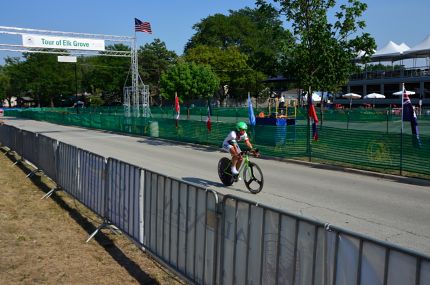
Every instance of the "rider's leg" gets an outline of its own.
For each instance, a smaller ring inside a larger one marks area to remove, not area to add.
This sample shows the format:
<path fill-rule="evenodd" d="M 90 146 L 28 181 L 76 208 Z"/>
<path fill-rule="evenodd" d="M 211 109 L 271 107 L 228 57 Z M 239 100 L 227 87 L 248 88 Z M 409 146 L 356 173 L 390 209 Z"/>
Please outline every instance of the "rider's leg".
<path fill-rule="evenodd" d="M 233 175 L 238 175 L 237 164 L 239 160 L 239 154 L 236 147 L 234 146 L 233 145 L 230 149 L 230 154 L 232 155 L 231 164 L 232 162 L 231 169 Z"/>
<path fill-rule="evenodd" d="M 237 160 L 236 167 L 238 169 L 240 169 L 243 159 L 240 155 Z"/>

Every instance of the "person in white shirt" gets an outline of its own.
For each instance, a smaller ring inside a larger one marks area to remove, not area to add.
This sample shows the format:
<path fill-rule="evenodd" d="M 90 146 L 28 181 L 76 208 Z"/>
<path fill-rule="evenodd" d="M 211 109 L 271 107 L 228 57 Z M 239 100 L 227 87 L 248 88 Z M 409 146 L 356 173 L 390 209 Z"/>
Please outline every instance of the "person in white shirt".
<path fill-rule="evenodd" d="M 241 152 L 238 142 L 243 140 L 249 149 L 252 149 L 253 147 L 250 141 L 246 132 L 247 130 L 247 124 L 244 122 L 238 122 L 236 125 L 236 129 L 230 132 L 224 140 L 222 145 L 223 149 L 230 153 L 232 157 L 231 162 L 231 171 L 234 176 L 239 174 L 238 170 L 242 162 L 242 158 L 240 154 Z"/>

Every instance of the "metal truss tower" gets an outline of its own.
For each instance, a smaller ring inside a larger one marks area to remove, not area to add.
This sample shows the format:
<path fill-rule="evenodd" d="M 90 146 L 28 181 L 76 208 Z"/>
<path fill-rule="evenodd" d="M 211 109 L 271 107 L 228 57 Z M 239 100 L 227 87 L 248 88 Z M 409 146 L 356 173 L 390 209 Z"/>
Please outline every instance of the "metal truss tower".
<path fill-rule="evenodd" d="M 0 26 L 0 35 L 22 36 L 30 34 L 33 35 L 39 35 L 63 37 L 73 37 L 89 39 L 97 39 L 115 43 L 124 43 L 130 46 L 131 51 L 125 51 L 109 50 L 99 51 L 79 49 L 71 49 L 61 48 L 63 49 L 30 47 L 20 44 L 0 43 L 0 50 L 27 53 L 39 53 L 63 55 L 68 55 L 72 56 L 81 55 L 107 56 L 116 57 L 127 57 L 131 58 L 132 87 L 124 87 L 124 108 L 126 114 L 131 115 L 131 109 L 135 115 L 140 116 L 140 105 L 143 109 L 142 115 L 149 118 L 151 114 L 149 107 L 149 87 L 144 85 L 139 75 L 138 66 L 138 61 L 136 45 L 136 37 L 120 36 L 96 34 L 56 31 L 14 27 Z"/>

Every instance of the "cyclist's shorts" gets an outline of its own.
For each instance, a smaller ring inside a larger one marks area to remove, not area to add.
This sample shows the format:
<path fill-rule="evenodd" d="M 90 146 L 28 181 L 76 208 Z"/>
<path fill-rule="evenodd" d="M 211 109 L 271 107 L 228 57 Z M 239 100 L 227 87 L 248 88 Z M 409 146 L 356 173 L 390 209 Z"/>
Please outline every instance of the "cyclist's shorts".
<path fill-rule="evenodd" d="M 230 153 L 230 149 L 234 146 L 228 143 L 223 143 L 223 147 L 222 145 L 223 150 L 225 150 L 225 151 Z M 238 144 L 236 144 L 238 151 L 239 152 L 241 152 L 240 148 Z"/>

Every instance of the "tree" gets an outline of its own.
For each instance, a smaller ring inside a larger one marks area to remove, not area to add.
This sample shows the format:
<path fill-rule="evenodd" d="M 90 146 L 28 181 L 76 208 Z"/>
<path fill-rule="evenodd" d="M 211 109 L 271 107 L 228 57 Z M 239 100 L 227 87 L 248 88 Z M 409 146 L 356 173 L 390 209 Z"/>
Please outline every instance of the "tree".
<path fill-rule="evenodd" d="M 152 98 L 157 98 L 160 93 L 160 80 L 161 74 L 167 70 L 170 65 L 176 63 L 178 57 L 174 51 L 169 51 L 166 47 L 165 43 L 156 38 L 152 43 L 146 44 L 138 50 L 138 54 L 139 72 L 144 83 L 149 85 L 150 92 Z M 161 99 L 160 102 L 161 105 Z"/>
<path fill-rule="evenodd" d="M 225 49 L 221 49 L 217 47 L 212 47 L 200 45 L 187 50 L 187 52 L 184 56 L 184 59 L 188 62 L 194 62 L 200 64 L 210 65 L 220 80 L 220 85 L 218 88 L 217 97 L 222 103 L 229 94 L 235 98 L 240 99 L 245 97 L 248 91 L 256 91 L 258 82 L 265 78 L 261 72 L 254 71 L 247 63 L 248 58 L 245 54 L 241 53 L 237 47 L 228 47 Z"/>
<path fill-rule="evenodd" d="M 207 99 L 213 96 L 214 91 L 219 87 L 219 80 L 215 73 L 211 69 L 211 68 L 205 65 L 200 65 L 193 63 L 181 62 L 171 66 L 161 77 L 161 88 L 162 96 L 172 102 L 176 91 L 183 102 L 186 101 L 189 105 L 192 99 Z"/>
<path fill-rule="evenodd" d="M 101 56 L 89 56 L 91 57 L 79 58 L 79 73 L 82 78 L 80 88 L 81 92 L 86 91 L 94 95 L 100 95 L 107 106 L 122 101 L 123 88 L 127 83 L 131 86 L 131 75 L 128 76 L 128 82 L 126 82 L 127 76 L 130 70 L 131 63 L 130 58 Z M 120 51 L 130 51 L 130 47 L 123 44 L 116 44 L 111 46 L 107 46 L 106 49 Z"/>
<path fill-rule="evenodd" d="M 20 67 L 20 71 L 23 75 L 25 84 L 25 93 L 31 96 L 35 96 L 39 106 L 49 106 L 54 107 L 55 102 L 59 102 L 62 91 L 68 93 L 75 89 L 73 68 L 70 64 L 66 66 L 62 63 L 58 62 L 57 55 L 41 53 L 24 53 L 25 62 Z"/>
<path fill-rule="evenodd" d="M 12 97 L 18 97 L 25 92 L 26 80 L 27 80 L 23 68 L 23 62 L 21 62 L 19 58 L 15 57 L 5 57 L 5 64 L 1 72 L 0 89 L 0 93 L 3 93 L 3 97 L 8 100 L 9 106 L 11 105 L 11 101 Z"/>
<path fill-rule="evenodd" d="M 360 51 L 364 51 L 367 56 L 371 55 L 376 46 L 374 39 L 367 33 L 358 34 L 365 26 L 364 21 L 358 21 L 368 6 L 357 0 L 348 0 L 347 4 L 339 5 L 338 11 L 331 11 L 337 9 L 335 0 L 316 0 L 312 1 L 300 0 L 272 0 L 279 5 L 279 12 L 285 16 L 287 21 L 291 22 L 293 33 L 296 39 L 296 43 L 285 59 L 289 71 L 293 73 L 298 82 L 299 86 L 307 90 L 314 89 L 329 91 L 336 91 L 343 85 L 347 83 L 349 76 L 355 68 L 354 59 Z M 329 12 L 334 14 L 334 22 L 330 24 L 327 16 Z M 256 5 L 267 5 L 267 1 L 258 0 Z"/>
<path fill-rule="evenodd" d="M 230 15 L 215 14 L 204 19 L 192 27 L 197 31 L 188 42 L 185 48 L 185 53 L 194 48 L 201 45 L 222 49 L 226 49 L 230 47 L 234 47 L 247 56 L 247 64 L 253 69 L 267 75 L 277 75 L 284 71 L 280 60 L 286 48 L 292 44 L 293 40 L 291 33 L 283 28 L 277 11 L 269 5 L 262 5 L 257 9 L 246 8 L 236 11 L 230 11 Z"/>
<path fill-rule="evenodd" d="M 10 88 L 10 79 L 6 73 L 4 69 L 5 68 L 0 68 L 0 106 L 2 101 L 3 102 L 7 97 L 7 93 Z"/>

